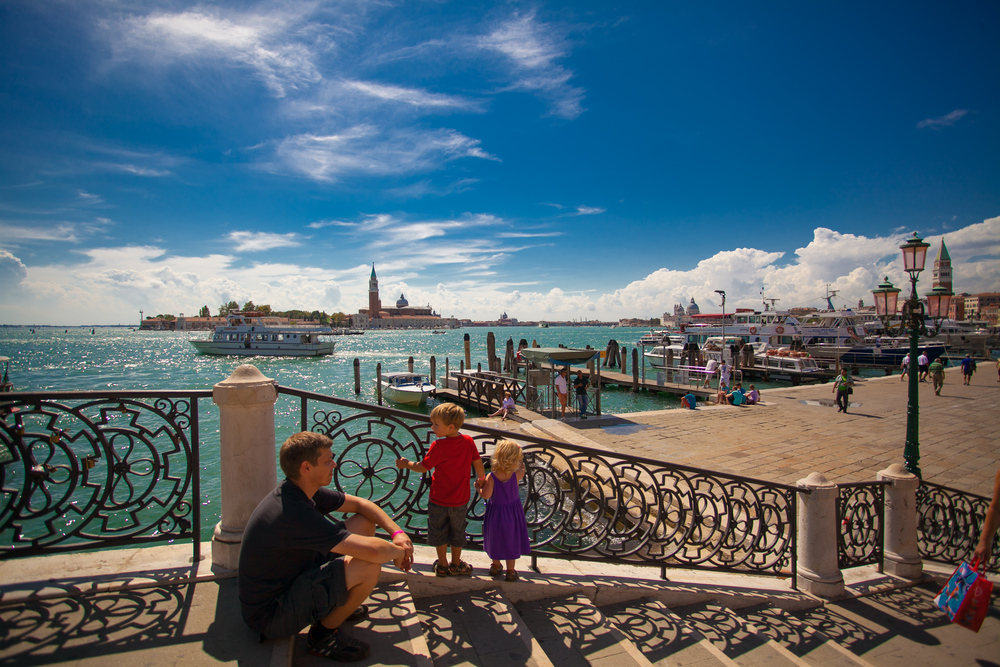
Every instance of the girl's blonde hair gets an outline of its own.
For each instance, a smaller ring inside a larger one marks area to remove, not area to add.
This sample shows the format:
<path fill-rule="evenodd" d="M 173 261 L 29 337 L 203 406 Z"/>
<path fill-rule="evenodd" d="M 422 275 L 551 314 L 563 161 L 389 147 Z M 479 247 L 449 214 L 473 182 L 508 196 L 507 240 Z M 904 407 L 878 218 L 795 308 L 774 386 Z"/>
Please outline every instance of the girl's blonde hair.
<path fill-rule="evenodd" d="M 522 450 L 515 442 L 505 439 L 497 441 L 491 460 L 491 468 L 492 472 L 502 477 L 506 477 L 517 469 L 523 458 Z"/>

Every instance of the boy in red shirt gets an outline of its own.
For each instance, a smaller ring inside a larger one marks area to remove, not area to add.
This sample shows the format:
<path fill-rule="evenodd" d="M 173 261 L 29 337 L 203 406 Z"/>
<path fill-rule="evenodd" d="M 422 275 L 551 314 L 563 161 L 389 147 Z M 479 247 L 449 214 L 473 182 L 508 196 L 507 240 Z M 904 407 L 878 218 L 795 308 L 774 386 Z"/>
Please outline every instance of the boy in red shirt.
<path fill-rule="evenodd" d="M 433 442 L 423 460 L 419 464 L 400 457 L 395 463 L 398 468 L 423 473 L 433 470 L 428 507 L 428 545 L 436 547 L 438 558 L 434 571 L 437 576 L 471 576 L 472 567 L 461 560 L 461 552 L 466 543 L 467 514 L 470 496 L 469 464 L 475 468 L 477 480 L 485 477 L 485 470 L 473 438 L 459 432 L 465 417 L 464 409 L 457 404 L 444 403 L 434 408 L 430 415 L 432 432 L 439 438 Z M 447 564 L 449 546 L 451 550 L 451 565 Z"/>

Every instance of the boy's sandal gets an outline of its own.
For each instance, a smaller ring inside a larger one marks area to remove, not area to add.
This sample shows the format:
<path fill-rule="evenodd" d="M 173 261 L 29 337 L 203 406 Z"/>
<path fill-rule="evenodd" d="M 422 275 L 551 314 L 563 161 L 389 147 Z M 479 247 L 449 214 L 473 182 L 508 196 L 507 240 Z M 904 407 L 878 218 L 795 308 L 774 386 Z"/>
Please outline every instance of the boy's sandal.
<path fill-rule="evenodd" d="M 452 576 L 471 576 L 473 568 L 468 563 L 461 561 L 456 564 L 453 563 L 448 569 L 448 574 Z"/>
<path fill-rule="evenodd" d="M 444 577 L 448 576 L 450 572 L 450 568 L 446 565 L 442 565 L 436 560 L 434 566 L 435 575 L 438 577 Z"/>
<path fill-rule="evenodd" d="M 518 576 L 517 572 L 512 571 L 508 571 L 505 576 L 505 581 L 510 582 L 514 582 L 519 580 L 519 576 Z"/>
<path fill-rule="evenodd" d="M 489 575 L 494 577 L 499 575 L 503 573 L 503 566 L 498 563 L 496 564 L 492 564 L 489 570 Z"/>

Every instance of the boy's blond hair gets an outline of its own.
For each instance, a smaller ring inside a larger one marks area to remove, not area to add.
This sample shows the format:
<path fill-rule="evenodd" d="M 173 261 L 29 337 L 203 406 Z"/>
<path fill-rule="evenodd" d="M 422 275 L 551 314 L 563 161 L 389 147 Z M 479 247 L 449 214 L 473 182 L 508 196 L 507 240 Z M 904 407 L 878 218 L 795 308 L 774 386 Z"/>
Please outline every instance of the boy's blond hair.
<path fill-rule="evenodd" d="M 430 418 L 435 420 L 442 424 L 453 426 L 459 428 L 464 424 L 465 412 L 461 406 L 455 403 L 441 403 L 432 410 L 430 414 Z"/>
<path fill-rule="evenodd" d="M 517 443 L 507 439 L 498 440 L 491 458 L 491 472 L 502 477 L 506 477 L 514 472 L 520 464 L 523 458 L 522 450 Z"/>

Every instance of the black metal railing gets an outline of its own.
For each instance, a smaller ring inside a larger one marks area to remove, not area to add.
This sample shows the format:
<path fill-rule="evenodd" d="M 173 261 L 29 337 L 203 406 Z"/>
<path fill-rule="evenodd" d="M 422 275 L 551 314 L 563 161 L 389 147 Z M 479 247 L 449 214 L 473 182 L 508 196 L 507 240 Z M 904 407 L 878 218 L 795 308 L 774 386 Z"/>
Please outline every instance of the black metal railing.
<path fill-rule="evenodd" d="M 838 531 L 838 567 L 842 569 L 867 565 L 877 564 L 881 573 L 883 566 L 885 516 L 884 489 L 891 481 L 880 481 L 843 484 L 838 485 L 838 494 L 836 506 L 836 516 Z"/>
<path fill-rule="evenodd" d="M 27 556 L 187 539 L 192 539 L 195 560 L 200 560 L 199 398 L 211 398 L 211 390 L 199 391 L 27 392 L 4 395 L 0 411 L 0 557 Z"/>
<path fill-rule="evenodd" d="M 918 546 L 921 557 L 928 560 L 956 565 L 970 560 L 979 540 L 986 512 L 991 502 L 989 498 L 922 480 L 917 492 Z M 1000 533 L 994 539 L 991 561 L 986 565 L 989 572 L 1000 572 Z"/>
<path fill-rule="evenodd" d="M 785 576 L 795 577 L 797 488 L 611 452 L 591 449 L 519 434 L 514 438 L 522 445 L 528 472 L 521 487 L 533 555 Z M 426 543 L 427 476 L 395 468 L 396 459 L 422 460 L 433 438 L 426 416 L 332 398 L 321 394 L 279 387 L 279 394 L 300 399 L 299 428 L 325 433 L 334 440 L 337 462 L 333 485 L 348 494 L 366 497 L 383 507 L 418 543 Z M 481 454 L 488 457 L 496 441 L 512 435 L 506 432 L 467 424 L 463 428 L 478 444 Z M 469 537 L 472 545 L 481 545 L 484 503 L 473 496 L 469 513 Z"/>

